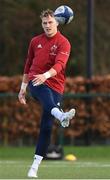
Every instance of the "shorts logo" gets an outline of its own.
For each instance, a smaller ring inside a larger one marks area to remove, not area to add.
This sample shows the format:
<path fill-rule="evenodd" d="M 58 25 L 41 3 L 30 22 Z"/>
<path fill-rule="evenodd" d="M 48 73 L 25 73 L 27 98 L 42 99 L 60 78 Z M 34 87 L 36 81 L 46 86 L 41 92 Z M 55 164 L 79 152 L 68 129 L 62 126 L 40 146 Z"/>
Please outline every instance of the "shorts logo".
<path fill-rule="evenodd" d="M 58 102 L 57 105 L 60 106 L 60 102 Z"/>

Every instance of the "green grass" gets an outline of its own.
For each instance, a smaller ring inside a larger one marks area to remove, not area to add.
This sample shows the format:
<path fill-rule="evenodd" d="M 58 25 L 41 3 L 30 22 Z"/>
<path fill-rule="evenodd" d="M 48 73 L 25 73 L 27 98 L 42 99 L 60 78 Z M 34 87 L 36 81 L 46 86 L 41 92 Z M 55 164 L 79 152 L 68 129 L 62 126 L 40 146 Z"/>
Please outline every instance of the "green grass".
<path fill-rule="evenodd" d="M 65 147 L 64 149 L 65 155 L 69 153 L 70 155 L 70 153 L 74 154 L 77 158 L 77 160 L 73 162 L 69 161 L 61 160 L 63 161 L 46 161 L 44 160 L 41 164 L 39 168 L 38 175 L 39 179 L 110 179 L 110 147 L 73 147 L 69 146 L 71 147 Z M 34 147 L 28 147 L 30 148 L 24 147 L 19 148 L 15 147 L 0 147 L 0 179 L 27 179 L 27 172 L 29 168 L 30 164 L 31 165 L 34 152 Z"/>

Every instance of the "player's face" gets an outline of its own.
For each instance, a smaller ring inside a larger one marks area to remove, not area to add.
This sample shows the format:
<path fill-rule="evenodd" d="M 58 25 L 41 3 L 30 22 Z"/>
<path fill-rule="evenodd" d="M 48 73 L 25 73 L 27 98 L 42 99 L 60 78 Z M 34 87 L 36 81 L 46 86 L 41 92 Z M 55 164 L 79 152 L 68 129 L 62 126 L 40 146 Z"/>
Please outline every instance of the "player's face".
<path fill-rule="evenodd" d="M 49 37 L 50 37 L 54 36 L 57 32 L 57 28 L 58 24 L 55 19 L 54 17 L 49 16 L 47 17 L 43 17 L 42 20 L 42 26 L 46 35 Z"/>

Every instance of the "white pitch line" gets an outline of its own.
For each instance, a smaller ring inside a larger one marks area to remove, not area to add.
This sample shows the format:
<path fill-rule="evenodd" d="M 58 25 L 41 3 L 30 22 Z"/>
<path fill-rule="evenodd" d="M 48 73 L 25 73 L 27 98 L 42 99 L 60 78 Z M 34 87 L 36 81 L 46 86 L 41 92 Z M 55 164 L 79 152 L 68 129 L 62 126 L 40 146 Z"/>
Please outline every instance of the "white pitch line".
<path fill-rule="evenodd" d="M 51 162 L 45 161 L 48 162 L 48 166 L 43 163 L 45 163 L 44 161 L 41 165 L 42 168 L 52 168 L 56 167 L 57 169 L 57 167 L 64 168 L 62 167 L 70 168 L 69 164 L 70 165 L 76 168 L 76 167 L 78 168 L 82 167 L 83 168 L 88 168 L 86 167 L 90 168 L 92 167 L 97 168 L 95 167 L 103 168 L 110 167 L 110 163 L 106 162 L 105 163 L 101 162 L 103 163 L 99 162 L 80 162 L 74 161 L 74 162 L 58 161 L 57 162 L 55 161 Z M 7 165 L 11 165 L 9 164 L 14 165 L 15 165 L 15 164 L 20 167 L 29 167 L 30 165 L 24 161 L 12 161 L 2 160 L 4 161 L 0 161 L 0 166 Z"/>

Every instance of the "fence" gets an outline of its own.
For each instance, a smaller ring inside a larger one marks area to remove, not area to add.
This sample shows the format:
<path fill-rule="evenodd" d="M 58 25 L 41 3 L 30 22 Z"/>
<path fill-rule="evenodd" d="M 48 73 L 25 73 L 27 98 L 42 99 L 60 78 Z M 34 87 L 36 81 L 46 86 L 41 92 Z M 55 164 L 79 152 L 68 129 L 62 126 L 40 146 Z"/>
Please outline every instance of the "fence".
<path fill-rule="evenodd" d="M 62 144 L 81 145 L 89 145 L 102 144 L 106 145 L 110 144 L 110 114 L 109 110 L 110 104 L 110 93 L 75 93 L 77 94 L 69 93 L 65 93 L 63 99 L 63 110 L 67 110 L 74 106 L 76 109 L 76 116 L 71 122 L 70 126 L 65 129 L 61 128 L 57 120 L 54 123 L 51 142 L 54 144 L 58 144 L 58 143 Z M 26 106 L 22 106 L 18 101 L 16 93 L 0 93 L 0 100 L 1 98 L 0 105 L 0 144 L 5 145 L 33 145 L 37 140 L 39 132 L 40 122 L 40 117 L 42 109 L 39 103 L 37 103 L 30 98 L 30 95 L 28 98 L 28 102 Z"/>

